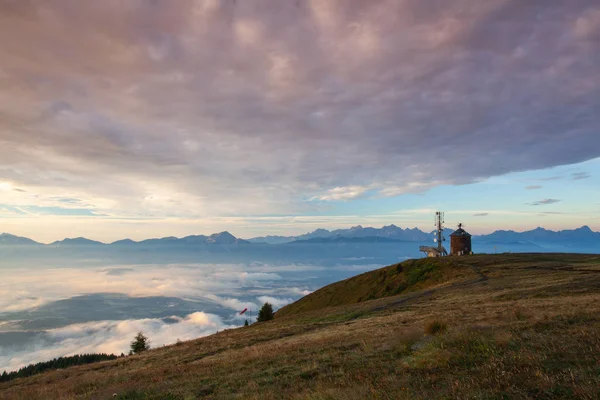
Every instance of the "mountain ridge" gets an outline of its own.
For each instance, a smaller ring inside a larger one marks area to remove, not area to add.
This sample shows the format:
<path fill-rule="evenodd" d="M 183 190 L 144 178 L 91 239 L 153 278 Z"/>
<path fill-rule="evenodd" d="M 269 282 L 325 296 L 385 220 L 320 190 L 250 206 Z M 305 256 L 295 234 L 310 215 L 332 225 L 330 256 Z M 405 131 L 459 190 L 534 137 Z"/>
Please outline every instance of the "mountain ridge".
<path fill-rule="evenodd" d="M 417 228 L 401 228 L 392 224 L 380 228 L 356 226 L 345 229 L 328 230 L 322 228 L 296 236 L 286 236 L 272 235 L 243 239 L 237 237 L 226 231 L 205 235 L 190 235 L 180 238 L 172 236 L 135 241 L 127 238 L 108 243 L 92 240 L 83 237 L 71 238 L 55 241 L 49 244 L 44 244 L 25 237 L 21 237 L 6 233 L 0 234 L 0 245 L 81 246 L 144 246 L 151 245 L 155 246 L 182 245 L 237 245 L 260 244 L 276 245 L 292 243 L 344 243 L 393 242 L 411 242 L 428 243 L 432 241 L 435 231 L 425 232 Z M 473 235 L 473 240 L 480 243 L 493 244 L 524 243 L 596 243 L 600 244 L 600 232 L 595 232 L 589 226 L 585 225 L 579 228 L 554 231 L 539 227 L 531 230 L 519 232 L 512 230 L 497 230 L 487 235 Z M 453 230 L 446 228 L 443 233 L 444 237 L 448 239 Z"/>
<path fill-rule="evenodd" d="M 107 244 L 98 241 L 92 240 L 82 237 L 75 238 L 66 238 L 62 240 L 53 242 L 48 245 L 53 246 L 61 246 L 65 245 L 78 246 L 84 245 L 89 246 L 89 245 L 98 246 L 102 246 Z"/>
<path fill-rule="evenodd" d="M 6 233 L 2 233 L 0 236 L 0 245 L 39 245 L 42 244 L 31 239 L 10 234 Z"/>
<path fill-rule="evenodd" d="M 416 228 L 400 228 L 392 224 L 379 229 L 359 226 L 331 231 L 320 229 L 299 236 L 267 236 L 248 239 L 251 243 L 281 244 L 286 243 L 315 243 L 340 242 L 344 239 L 369 238 L 374 242 L 378 239 L 391 239 L 391 241 L 422 242 L 431 242 L 434 236 L 435 230 L 428 233 Z M 579 228 L 554 231 L 539 227 L 528 231 L 518 232 L 511 230 L 497 230 L 487 235 L 473 235 L 473 240 L 490 244 L 503 244 L 519 242 L 543 242 L 547 241 L 554 242 L 562 241 L 571 242 L 576 241 L 587 242 L 600 241 L 600 232 L 595 232 L 589 226 L 585 225 Z M 447 239 L 454 230 L 446 228 L 442 235 Z"/>

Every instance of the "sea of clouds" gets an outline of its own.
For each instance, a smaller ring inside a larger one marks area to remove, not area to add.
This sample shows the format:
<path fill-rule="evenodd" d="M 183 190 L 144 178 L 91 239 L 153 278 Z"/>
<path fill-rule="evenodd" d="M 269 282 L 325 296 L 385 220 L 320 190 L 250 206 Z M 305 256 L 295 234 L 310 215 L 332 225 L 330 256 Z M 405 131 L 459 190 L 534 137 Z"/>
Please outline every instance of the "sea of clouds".
<path fill-rule="evenodd" d="M 157 265 L 120 265 L 74 268 L 3 268 L 0 284 L 0 352 L 0 370 L 15 370 L 25 365 L 61 356 L 96 352 L 120 354 L 128 352 L 131 339 L 139 332 L 143 332 L 150 338 L 152 347 L 161 346 L 208 335 L 220 330 L 241 326 L 246 319 L 253 321 L 260 306 L 267 301 L 278 309 L 330 282 L 378 267 L 374 265 L 324 267 L 309 265 L 270 265 L 257 263 L 253 264 L 179 264 Z M 140 318 L 145 309 L 129 309 L 108 320 L 94 317 L 95 307 L 91 307 L 85 322 L 70 323 L 66 304 L 78 311 L 76 302 L 88 299 L 91 294 L 98 297 L 103 314 L 115 298 L 125 304 L 127 299 L 148 299 L 148 315 Z M 47 329 L 27 329 L 40 320 L 55 318 L 58 311 L 68 314 L 64 324 Z M 163 299 L 173 310 L 169 315 L 154 316 L 152 301 Z M 239 312 L 246 308 L 248 312 L 240 317 Z"/>
<path fill-rule="evenodd" d="M 5 348 L 0 356 L 0 370 L 4 369 L 10 371 L 29 364 L 52 359 L 61 356 L 88 353 L 102 353 L 115 354 L 128 353 L 130 341 L 139 331 L 151 338 L 151 347 L 159 347 L 180 340 L 188 340 L 208 335 L 223 329 L 232 328 L 236 326 L 227 324 L 219 316 L 202 312 L 196 312 L 183 317 L 171 316 L 171 321 L 167 323 L 164 319 L 145 319 L 114 321 L 101 321 L 70 325 L 60 328 L 45 331 L 43 335 L 37 336 L 28 348 L 12 351 L 9 346 Z"/>

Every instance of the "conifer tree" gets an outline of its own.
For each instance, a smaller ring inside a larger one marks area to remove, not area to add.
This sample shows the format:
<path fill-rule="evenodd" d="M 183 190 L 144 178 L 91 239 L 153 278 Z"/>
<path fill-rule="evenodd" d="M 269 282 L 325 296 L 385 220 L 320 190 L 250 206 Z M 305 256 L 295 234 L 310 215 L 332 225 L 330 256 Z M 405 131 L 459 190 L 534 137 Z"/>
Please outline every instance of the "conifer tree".
<path fill-rule="evenodd" d="M 142 332 L 139 332 L 131 343 L 130 345 L 131 351 L 130 355 L 131 354 L 137 354 L 145 351 L 150 349 L 149 340 L 149 338 L 145 336 Z"/>
<path fill-rule="evenodd" d="M 259 311 L 257 321 L 260 322 L 268 321 L 274 319 L 274 315 L 272 306 L 271 304 L 267 302 L 262 307 Z"/>

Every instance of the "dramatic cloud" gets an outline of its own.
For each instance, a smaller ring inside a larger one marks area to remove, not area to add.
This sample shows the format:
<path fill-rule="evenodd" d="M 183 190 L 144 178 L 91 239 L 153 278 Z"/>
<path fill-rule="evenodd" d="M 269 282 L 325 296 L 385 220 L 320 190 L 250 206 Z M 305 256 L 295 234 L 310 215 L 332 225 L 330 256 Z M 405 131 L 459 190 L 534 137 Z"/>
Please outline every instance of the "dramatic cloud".
<path fill-rule="evenodd" d="M 322 201 L 349 200 L 366 195 L 389 196 L 422 191 L 441 184 L 462 184 L 505 173 L 579 162 L 600 156 L 600 58 L 600 6 L 596 0 L 564 2 L 506 0 L 490 2 L 463 0 L 440 2 L 418 0 L 202 1 L 117 1 L 83 2 L 72 0 L 39 2 L 9 0 L 0 3 L 0 208 L 4 216 L 74 215 L 92 218 L 163 218 L 275 214 L 314 211 Z"/>
<path fill-rule="evenodd" d="M 537 201 L 530 203 L 529 204 L 529 205 L 534 206 L 547 205 L 557 203 L 561 201 L 558 199 L 544 199 L 542 200 Z"/>

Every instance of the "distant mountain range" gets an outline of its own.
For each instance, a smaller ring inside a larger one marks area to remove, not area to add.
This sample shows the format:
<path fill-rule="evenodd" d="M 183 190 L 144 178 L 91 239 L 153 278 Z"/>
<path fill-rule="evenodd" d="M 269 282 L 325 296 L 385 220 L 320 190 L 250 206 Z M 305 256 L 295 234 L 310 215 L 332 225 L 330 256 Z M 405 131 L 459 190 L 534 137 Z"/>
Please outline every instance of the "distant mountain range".
<path fill-rule="evenodd" d="M 533 230 L 522 232 L 500 230 L 488 235 L 476 236 L 479 241 L 487 243 L 505 243 L 520 242 L 543 243 L 563 243 L 567 244 L 572 243 L 591 244 L 600 245 L 600 232 L 594 232 L 587 225 L 583 227 L 571 230 L 552 231 L 539 227 Z"/>
<path fill-rule="evenodd" d="M 0 245 L 40 245 L 56 247 L 69 246 L 118 246 L 122 247 L 131 246 L 163 246 L 196 245 L 231 245 L 250 244 L 250 242 L 242 239 L 237 238 L 228 232 L 221 232 L 209 236 L 201 235 L 194 235 L 181 238 L 171 237 L 149 239 L 137 242 L 130 239 L 121 240 L 108 244 L 81 237 L 77 238 L 68 238 L 45 245 L 27 238 L 15 236 L 7 233 L 0 234 Z"/>
<path fill-rule="evenodd" d="M 434 232 L 424 232 L 416 228 L 401 228 L 394 225 L 390 225 L 379 228 L 357 226 L 347 229 L 340 229 L 331 231 L 324 229 L 318 229 L 312 232 L 296 236 L 270 236 L 258 237 L 246 240 L 240 239 L 227 232 L 216 233 L 209 236 L 203 235 L 194 235 L 181 238 L 171 237 L 149 239 L 137 242 L 130 239 L 121 240 L 108 244 L 83 238 L 71 238 L 57 241 L 45 246 L 116 246 L 120 247 L 143 246 L 194 246 L 217 245 L 246 245 L 262 243 L 274 245 L 290 243 L 376 243 L 399 242 L 417 242 L 426 244 L 433 242 Z M 521 232 L 499 230 L 487 235 L 473 235 L 473 240 L 480 243 L 493 244 L 529 243 L 558 244 L 570 245 L 575 244 L 600 246 L 600 232 L 594 232 L 587 226 L 571 230 L 552 231 L 542 228 Z M 0 235 L 0 245 L 43 245 L 30 239 L 4 233 Z M 445 228 L 444 236 L 448 239 L 453 230 Z"/>
<path fill-rule="evenodd" d="M 393 225 L 385 226 L 379 229 L 368 227 L 363 227 L 359 225 L 348 229 L 342 229 L 331 231 L 323 229 L 318 229 L 313 232 L 297 236 L 268 236 L 249 239 L 252 243 L 280 244 L 292 242 L 309 243 L 328 243 L 355 242 L 359 241 L 364 242 L 385 242 L 389 241 L 420 242 L 428 243 L 433 241 L 434 231 L 427 233 L 416 228 L 410 229 L 404 229 Z M 594 232 L 587 225 L 577 229 L 571 230 L 553 231 L 542 228 L 521 232 L 499 230 L 487 235 L 474 235 L 473 240 L 480 243 L 495 244 L 524 243 L 561 243 L 570 244 L 575 243 L 600 245 L 600 232 Z M 452 229 L 445 229 L 443 234 L 448 241 Z"/>
<path fill-rule="evenodd" d="M 410 229 L 409 228 L 403 229 L 392 224 L 381 228 L 363 227 L 359 225 L 348 229 L 340 229 L 331 231 L 324 229 L 318 229 L 309 233 L 297 236 L 269 236 L 252 238 L 247 240 L 253 243 L 258 243 L 279 244 L 298 241 L 308 241 L 315 242 L 315 239 L 329 239 L 330 242 L 334 237 L 338 243 L 340 238 L 373 238 L 374 242 L 376 238 L 384 238 L 399 241 L 407 241 L 411 242 L 430 241 L 433 236 L 416 228 Z"/>
<path fill-rule="evenodd" d="M 127 239 L 118 241 L 111 244 L 112 245 L 126 246 L 131 245 L 157 246 L 174 245 L 229 245 L 250 244 L 250 242 L 242 239 L 237 238 L 228 232 L 224 232 L 213 234 L 209 236 L 203 235 L 195 235 L 187 236 L 182 238 L 172 237 L 149 239 L 137 242 Z"/>

